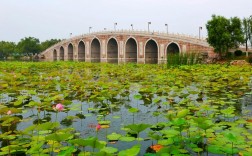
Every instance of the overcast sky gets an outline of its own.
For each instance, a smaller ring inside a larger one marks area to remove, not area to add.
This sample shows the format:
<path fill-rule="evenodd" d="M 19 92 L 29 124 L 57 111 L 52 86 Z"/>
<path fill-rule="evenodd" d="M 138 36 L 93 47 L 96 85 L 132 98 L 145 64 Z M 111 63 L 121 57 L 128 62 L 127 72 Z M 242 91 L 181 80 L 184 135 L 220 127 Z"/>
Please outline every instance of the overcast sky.
<path fill-rule="evenodd" d="M 0 0 L 0 40 L 17 42 L 22 38 L 30 36 L 35 37 L 43 41 L 54 38 L 60 39 L 69 38 L 69 34 L 78 35 L 88 33 L 90 25 L 92 27 L 92 31 L 99 31 L 105 28 L 110 29 L 114 29 L 114 23 L 118 22 L 117 29 L 131 29 L 131 24 L 133 24 L 134 29 L 143 30 L 147 30 L 148 26 L 147 22 L 153 22 L 150 26 L 151 31 L 166 31 L 165 23 L 167 23 L 169 27 L 169 32 L 186 34 L 198 36 L 199 26 L 203 26 L 202 34 L 206 37 L 206 30 L 205 26 L 208 20 L 210 20 L 212 14 L 221 15 L 228 18 L 236 16 L 242 18 L 252 16 L 252 0 Z"/>

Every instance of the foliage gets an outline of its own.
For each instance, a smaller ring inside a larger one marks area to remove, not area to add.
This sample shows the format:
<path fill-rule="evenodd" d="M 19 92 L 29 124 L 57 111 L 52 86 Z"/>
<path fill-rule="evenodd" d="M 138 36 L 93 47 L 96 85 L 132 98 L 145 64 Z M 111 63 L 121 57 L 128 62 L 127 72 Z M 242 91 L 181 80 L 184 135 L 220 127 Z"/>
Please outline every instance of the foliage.
<path fill-rule="evenodd" d="M 41 42 L 41 46 L 40 51 L 43 51 L 55 44 L 61 41 L 60 39 L 50 39 L 52 40 L 47 40 L 43 42 Z"/>
<path fill-rule="evenodd" d="M 234 53 L 232 52 L 227 52 L 226 57 L 228 59 L 234 59 Z"/>
<path fill-rule="evenodd" d="M 28 55 L 35 54 L 39 52 L 40 52 L 40 43 L 39 39 L 32 37 L 26 37 L 22 39 L 21 39 L 18 43 L 16 47 L 16 50 L 20 53 Z"/>
<path fill-rule="evenodd" d="M 189 53 L 181 53 L 183 54 L 177 53 L 173 54 L 173 53 L 167 55 L 167 66 L 170 67 L 185 65 L 192 65 L 196 64 L 201 63 L 200 61 L 199 54 L 191 52 L 187 52 Z"/>
<path fill-rule="evenodd" d="M 231 39 L 228 45 L 229 48 L 238 48 L 243 42 L 244 44 L 244 38 L 242 28 L 242 21 L 237 17 L 232 17 L 229 19 L 230 23 L 230 24 L 228 28 L 229 34 L 230 32 Z"/>
<path fill-rule="evenodd" d="M 237 17 L 235 17 L 228 19 L 222 16 L 220 16 L 212 15 L 212 19 L 207 22 L 206 27 L 208 32 L 208 36 L 207 40 L 210 45 L 214 47 L 215 51 L 221 55 L 227 53 L 229 49 L 233 48 L 237 48 L 240 44 L 244 42 L 243 34 L 241 26 L 242 26 L 241 20 Z"/>
<path fill-rule="evenodd" d="M 249 26 L 250 36 L 250 44 L 252 49 L 252 15 L 250 15 L 249 24 L 250 28 Z"/>
<path fill-rule="evenodd" d="M 235 56 L 241 56 L 243 52 L 241 50 L 237 50 L 234 52 Z"/>
<path fill-rule="evenodd" d="M 0 44 L 0 58 L 6 58 L 12 54 L 14 53 L 14 48 L 15 50 L 16 44 L 13 42 L 1 41 Z"/>
<path fill-rule="evenodd" d="M 252 42 L 251 33 L 252 27 L 251 23 L 252 25 L 252 19 L 250 18 L 243 18 L 242 23 L 244 35 L 244 40 L 246 47 L 246 52 L 248 48 L 248 42 L 250 42 L 250 40 L 252 44 Z"/>
<path fill-rule="evenodd" d="M 120 151 L 118 154 L 118 156 L 129 156 L 129 155 L 133 156 L 137 156 L 140 151 L 140 149 L 141 145 L 139 144 L 136 145 L 126 150 Z"/>
<path fill-rule="evenodd" d="M 51 39 L 40 43 L 39 39 L 32 37 L 26 37 L 22 39 L 17 44 L 13 42 L 4 41 L 0 41 L 0 59 L 3 58 L 7 59 L 7 57 L 11 56 L 18 59 L 19 58 L 23 56 L 33 55 L 42 51 L 61 41 L 60 39 Z"/>
<path fill-rule="evenodd" d="M 248 62 L 251 63 L 252 63 L 252 57 L 251 53 L 248 57 Z"/>

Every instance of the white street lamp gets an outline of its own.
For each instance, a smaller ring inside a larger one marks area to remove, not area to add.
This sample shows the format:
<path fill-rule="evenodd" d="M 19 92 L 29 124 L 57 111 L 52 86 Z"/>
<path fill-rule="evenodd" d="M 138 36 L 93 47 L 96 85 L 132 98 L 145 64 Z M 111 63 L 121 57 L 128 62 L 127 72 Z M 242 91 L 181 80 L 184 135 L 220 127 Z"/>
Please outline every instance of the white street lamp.
<path fill-rule="evenodd" d="M 199 30 L 199 39 L 201 39 L 200 30 L 201 32 L 202 28 L 200 25 Z"/>
<path fill-rule="evenodd" d="M 116 32 L 116 27 L 117 23 L 114 23 L 114 29 Z"/>
<path fill-rule="evenodd" d="M 151 23 L 152 22 L 148 22 L 148 33 L 149 31 L 149 26 Z"/>
<path fill-rule="evenodd" d="M 92 27 L 89 27 L 89 34 L 91 31 Z"/>
<path fill-rule="evenodd" d="M 168 24 L 165 24 L 167 33 L 168 35 Z"/>

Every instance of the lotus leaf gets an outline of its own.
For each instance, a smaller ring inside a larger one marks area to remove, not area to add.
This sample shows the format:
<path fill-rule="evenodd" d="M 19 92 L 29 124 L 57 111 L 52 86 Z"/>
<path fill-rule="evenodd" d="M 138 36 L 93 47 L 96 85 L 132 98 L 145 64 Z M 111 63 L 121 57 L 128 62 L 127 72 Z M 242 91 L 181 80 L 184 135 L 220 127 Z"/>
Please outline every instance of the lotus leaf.
<path fill-rule="evenodd" d="M 113 147 L 105 147 L 103 148 L 99 151 L 103 151 L 107 153 L 112 154 L 118 151 L 118 149 Z"/>
<path fill-rule="evenodd" d="M 118 156 L 130 156 L 128 155 L 133 156 L 137 156 L 140 151 L 140 149 L 141 145 L 139 144 L 136 145 L 126 150 L 123 150 L 118 153 Z"/>
<path fill-rule="evenodd" d="M 121 136 L 121 134 L 113 133 L 108 135 L 107 136 L 108 140 L 118 140 Z"/>
<path fill-rule="evenodd" d="M 59 142 L 68 140 L 72 138 L 74 136 L 72 134 L 66 133 L 52 133 L 54 134 L 50 134 L 45 137 L 46 140 L 51 140 L 58 141 Z"/>
<path fill-rule="evenodd" d="M 139 133 L 150 127 L 152 125 L 146 124 L 133 124 L 125 126 L 125 128 L 128 128 L 137 133 Z"/>
<path fill-rule="evenodd" d="M 120 141 L 131 142 L 135 140 L 135 137 L 131 137 L 123 136 L 119 138 Z"/>

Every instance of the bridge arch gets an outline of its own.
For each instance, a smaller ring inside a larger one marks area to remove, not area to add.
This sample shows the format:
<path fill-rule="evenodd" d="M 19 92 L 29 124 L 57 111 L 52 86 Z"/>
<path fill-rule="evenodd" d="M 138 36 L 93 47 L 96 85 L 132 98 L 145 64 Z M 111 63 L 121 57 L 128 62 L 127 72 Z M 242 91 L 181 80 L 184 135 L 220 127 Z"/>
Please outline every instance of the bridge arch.
<path fill-rule="evenodd" d="M 125 45 L 125 62 L 136 62 L 137 64 L 138 50 L 138 45 L 137 41 L 134 37 L 130 37 L 126 40 Z"/>
<path fill-rule="evenodd" d="M 78 61 L 85 61 L 85 53 L 86 55 L 85 48 L 85 43 L 82 39 L 80 42 L 79 40 L 78 47 Z"/>
<path fill-rule="evenodd" d="M 158 42 L 154 39 L 151 38 L 149 39 L 145 42 L 144 50 L 145 62 L 146 63 L 152 64 L 156 64 L 158 63 L 159 53 L 159 49 Z"/>
<path fill-rule="evenodd" d="M 73 45 L 74 44 L 70 43 L 68 45 L 68 59 L 69 61 L 73 61 Z"/>
<path fill-rule="evenodd" d="M 182 52 L 181 51 L 179 44 L 176 42 L 171 42 L 167 44 L 166 51 L 166 55 L 170 54 L 174 54 Z"/>
<path fill-rule="evenodd" d="M 60 58 L 59 59 L 63 61 L 64 61 L 64 57 L 65 53 L 64 55 L 64 49 L 62 45 L 60 48 L 60 56 L 59 54 Z"/>
<path fill-rule="evenodd" d="M 119 48 L 117 39 L 114 37 L 110 37 L 107 42 L 107 62 L 110 63 L 118 63 L 118 59 L 119 53 L 118 55 L 119 51 Z"/>
<path fill-rule="evenodd" d="M 95 38 L 92 39 L 91 44 L 91 62 L 101 62 L 101 43 L 99 39 L 95 37 Z"/>
<path fill-rule="evenodd" d="M 57 50 L 55 48 L 53 51 L 53 61 L 57 61 Z"/>

